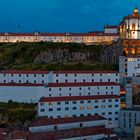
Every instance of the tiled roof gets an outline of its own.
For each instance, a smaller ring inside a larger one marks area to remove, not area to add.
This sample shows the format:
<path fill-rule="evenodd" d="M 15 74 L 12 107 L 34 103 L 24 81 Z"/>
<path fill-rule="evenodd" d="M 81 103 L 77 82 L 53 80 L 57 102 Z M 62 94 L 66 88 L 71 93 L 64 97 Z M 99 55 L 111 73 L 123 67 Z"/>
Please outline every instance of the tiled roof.
<path fill-rule="evenodd" d="M 24 87 L 28 86 L 26 87 L 38 86 L 36 87 L 41 86 L 45 86 L 45 84 L 38 84 L 24 83 L 0 83 L 0 86 L 26 86 Z"/>
<path fill-rule="evenodd" d="M 103 126 L 95 126 L 91 127 L 83 128 L 79 128 L 67 130 L 52 131 L 50 132 L 34 133 L 29 133 L 28 138 L 27 136 L 27 140 L 53 140 L 62 139 L 71 138 L 85 136 L 97 135 L 102 134 L 109 135 L 114 134 L 112 130 L 110 129 L 108 129 Z"/>
<path fill-rule="evenodd" d="M 60 118 L 49 119 L 45 117 L 40 118 L 36 120 L 36 121 L 32 123 L 31 127 L 41 126 L 50 125 L 60 124 L 64 124 L 67 123 L 65 124 L 71 123 L 82 122 L 91 121 L 106 120 L 104 117 L 98 115 L 96 116 L 88 116 L 78 117 L 74 117 Z"/>
<path fill-rule="evenodd" d="M 84 36 L 82 37 L 86 36 L 84 37 L 89 36 L 118 36 L 118 34 L 112 33 L 105 33 L 97 32 L 94 32 L 90 33 L 67 33 L 69 34 L 65 33 L 0 33 L 0 36 L 33 36 L 31 37 L 36 36 L 46 36 L 50 37 L 57 36 L 55 37 L 61 36 L 65 36 L 63 37 L 68 36 L 74 36 L 72 37 L 80 36 Z"/>
<path fill-rule="evenodd" d="M 50 83 L 47 85 L 45 86 L 48 87 L 78 87 L 83 86 L 81 87 L 86 86 L 119 86 L 119 84 L 114 82 L 79 82 L 75 83 Z"/>
<path fill-rule="evenodd" d="M 118 28 L 118 26 L 110 25 L 109 26 L 105 26 L 105 28 L 110 28 L 108 29 L 113 28 Z"/>
<path fill-rule="evenodd" d="M 93 96 L 68 96 L 54 97 L 42 97 L 39 102 L 52 102 L 63 101 L 67 101 L 82 100 L 87 100 L 102 99 L 109 99 L 120 98 L 120 96 L 118 95 L 95 95 Z"/>
<path fill-rule="evenodd" d="M 103 73 L 108 74 L 116 74 L 117 73 L 118 74 L 120 72 L 116 71 L 106 71 L 102 70 L 104 71 L 53 71 L 54 74 L 87 74 L 87 73 L 91 74 L 89 73 L 94 74 L 98 73 L 101 74 L 105 74 Z"/>
<path fill-rule="evenodd" d="M 48 71 L 47 71 L 43 70 L 45 71 L 41 70 L 43 71 L 37 70 L 3 70 L 1 71 L 0 72 L 0 73 L 9 74 L 47 74 L 50 72 Z"/>

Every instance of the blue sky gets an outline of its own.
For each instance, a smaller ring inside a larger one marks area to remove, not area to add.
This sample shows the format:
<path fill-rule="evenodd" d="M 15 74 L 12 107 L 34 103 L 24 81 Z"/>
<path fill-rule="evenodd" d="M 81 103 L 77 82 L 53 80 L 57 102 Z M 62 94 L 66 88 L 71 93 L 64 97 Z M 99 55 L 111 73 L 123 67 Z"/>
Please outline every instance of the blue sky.
<path fill-rule="evenodd" d="M 21 32 L 32 32 L 36 31 L 45 32 L 86 32 L 90 31 L 103 30 L 104 25 L 108 22 L 110 24 L 117 24 L 121 21 L 123 16 L 132 13 L 134 8 L 136 7 L 140 8 L 140 0 L 0 0 L 0 32 L 6 32 L 4 31 L 13 32 L 17 32 L 17 25 L 20 24 L 21 28 Z"/>

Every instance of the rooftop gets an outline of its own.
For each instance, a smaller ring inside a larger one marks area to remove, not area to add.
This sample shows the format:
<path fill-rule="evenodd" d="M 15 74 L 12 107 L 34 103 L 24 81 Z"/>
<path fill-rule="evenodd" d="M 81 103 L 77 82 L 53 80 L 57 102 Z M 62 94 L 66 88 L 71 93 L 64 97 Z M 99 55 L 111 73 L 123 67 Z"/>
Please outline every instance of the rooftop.
<path fill-rule="evenodd" d="M 45 86 L 48 87 L 72 87 L 87 86 L 119 86 L 119 84 L 114 82 L 79 82 L 75 83 L 50 83 L 47 85 Z"/>
<path fill-rule="evenodd" d="M 95 135 L 102 134 L 109 135 L 114 134 L 112 130 L 110 129 L 108 129 L 103 126 L 95 126 L 93 127 L 81 128 L 66 130 L 53 131 L 49 132 L 33 133 L 29 133 L 28 138 L 27 136 L 27 140 L 55 140 L 60 139 L 71 138 L 85 136 Z"/>
<path fill-rule="evenodd" d="M 106 120 L 104 117 L 98 115 L 96 116 L 88 116 L 78 117 L 74 117 L 60 118 L 49 119 L 45 117 L 40 118 L 36 120 L 36 121 L 32 123 L 31 127 L 41 126 L 52 125 L 58 124 L 73 123 L 80 122 L 91 121 Z"/>
<path fill-rule="evenodd" d="M 81 100 L 88 100 L 103 99 L 113 99 L 117 98 L 116 99 L 121 97 L 118 95 L 95 95 L 93 96 L 68 96 L 54 97 L 42 97 L 39 102 L 53 102 L 62 101 L 66 101 Z"/>

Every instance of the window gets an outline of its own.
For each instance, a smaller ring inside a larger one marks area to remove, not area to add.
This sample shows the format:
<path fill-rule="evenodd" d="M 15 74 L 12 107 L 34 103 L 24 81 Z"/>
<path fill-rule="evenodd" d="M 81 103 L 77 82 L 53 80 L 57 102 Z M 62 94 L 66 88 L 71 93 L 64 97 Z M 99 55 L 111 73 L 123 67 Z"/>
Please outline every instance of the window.
<path fill-rule="evenodd" d="M 44 80 L 42 80 L 42 83 L 44 83 Z"/>
<path fill-rule="evenodd" d="M 109 115 L 113 114 L 111 113 L 113 112 L 108 112 Z"/>
<path fill-rule="evenodd" d="M 21 80 L 19 80 L 19 83 L 21 83 Z"/>
<path fill-rule="evenodd" d="M 86 115 L 91 116 L 90 112 L 89 114 Z"/>
<path fill-rule="evenodd" d="M 95 103 L 98 103 L 98 100 L 95 100 Z"/>
<path fill-rule="evenodd" d="M 112 121 L 112 118 L 107 119 L 110 121 Z"/>
<path fill-rule="evenodd" d="M 69 110 L 68 106 L 67 108 L 66 106 L 65 110 Z"/>
<path fill-rule="evenodd" d="M 100 107 L 104 108 L 107 106 L 103 105 Z"/>
<path fill-rule="evenodd" d="M 69 82 L 67 81 L 69 80 L 65 80 L 65 83 Z"/>
<path fill-rule="evenodd" d="M 57 102 L 57 105 L 61 105 L 61 102 Z"/>
<path fill-rule="evenodd" d="M 115 102 L 118 102 L 118 99 L 115 99 Z"/>
<path fill-rule="evenodd" d="M 60 75 L 56 74 L 56 78 L 57 77 Z"/>
<path fill-rule="evenodd" d="M 77 75 L 78 74 L 75 74 L 75 78 Z"/>
<path fill-rule="evenodd" d="M 76 107 L 73 107 L 73 110 L 76 110 Z"/>
<path fill-rule="evenodd" d="M 82 125 L 84 124 L 80 123 L 80 128 L 84 126 Z"/>
<path fill-rule="evenodd" d="M 103 112 L 102 115 L 105 115 L 105 112 Z"/>
<path fill-rule="evenodd" d="M 49 108 L 49 111 L 53 111 L 53 108 Z"/>
<path fill-rule="evenodd" d="M 19 74 L 19 77 L 21 77 L 21 74 Z"/>
<path fill-rule="evenodd" d="M 98 107 L 99 106 L 95 106 L 96 110 Z"/>
<path fill-rule="evenodd" d="M 102 76 L 102 74 L 99 75 Z"/>
<path fill-rule="evenodd" d="M 83 82 L 85 82 L 85 79 L 83 79 Z"/>
<path fill-rule="evenodd" d="M 67 102 L 66 100 L 65 104 L 69 104 L 68 100 Z"/>
<path fill-rule="evenodd" d="M 80 114 L 81 117 L 85 116 L 83 115 L 85 114 Z"/>
<path fill-rule="evenodd" d="M 118 107 L 120 105 L 115 105 L 115 107 Z"/>
<path fill-rule="evenodd" d="M 80 109 L 83 110 L 84 110 L 84 106 L 80 106 Z"/>
<path fill-rule="evenodd" d="M 66 77 L 69 75 L 65 74 Z"/>
<path fill-rule="evenodd" d="M 112 105 L 107 106 L 110 108 L 112 108 Z"/>
<path fill-rule="evenodd" d="M 113 89 L 113 87 L 110 88 Z"/>
<path fill-rule="evenodd" d="M 59 88 L 59 91 L 61 91 L 61 88 Z"/>
<path fill-rule="evenodd" d="M 79 102 L 82 104 L 85 102 L 83 100 Z"/>
<path fill-rule="evenodd" d="M 73 104 L 76 104 L 76 101 L 73 101 Z"/>
<path fill-rule="evenodd" d="M 44 112 L 46 110 L 44 109 L 40 109 L 40 112 Z"/>
<path fill-rule="evenodd" d="M 58 80 L 56 80 L 56 83 L 58 83 Z"/>
<path fill-rule="evenodd" d="M 49 91 L 51 91 L 51 88 L 49 88 Z"/>
<path fill-rule="evenodd" d="M 44 77 L 44 74 L 42 74 L 42 77 Z"/>
<path fill-rule="evenodd" d="M 29 83 L 28 79 L 26 82 L 27 83 Z"/>
<path fill-rule="evenodd" d="M 86 101 L 89 103 L 91 103 L 91 100 Z"/>
<path fill-rule="evenodd" d="M 92 79 L 92 82 L 94 82 L 94 79 Z"/>
<path fill-rule="evenodd" d="M 118 118 L 115 118 L 115 120 L 118 120 Z"/>
<path fill-rule="evenodd" d="M 86 108 L 91 109 L 92 109 L 92 106 L 89 106 Z"/>
<path fill-rule="evenodd" d="M 34 83 L 36 83 L 36 80 L 34 80 Z"/>
<path fill-rule="evenodd" d="M 71 91 L 71 88 L 68 89 Z"/>
<path fill-rule="evenodd" d="M 102 102 L 106 102 L 104 98 L 102 101 Z"/>
<path fill-rule="evenodd" d="M 4 78 L 6 75 L 7 74 L 4 74 Z"/>
<path fill-rule="evenodd" d="M 76 78 L 74 81 L 75 82 L 77 82 Z"/>
<path fill-rule="evenodd" d="M 4 83 L 6 83 L 6 80 L 4 80 Z"/>
<path fill-rule="evenodd" d="M 112 102 L 111 98 L 110 100 L 109 98 L 109 102 Z"/>
<path fill-rule="evenodd" d="M 110 79 L 108 79 L 108 82 L 110 82 Z"/>
<path fill-rule="evenodd" d="M 34 74 L 34 77 L 36 77 L 36 74 Z"/>
<path fill-rule="evenodd" d="M 115 112 L 115 114 L 118 114 L 118 112 Z"/>
<path fill-rule="evenodd" d="M 95 113 L 95 116 L 98 116 L 98 113 Z"/>
<path fill-rule="evenodd" d="M 78 89 L 81 90 L 81 87 Z"/>
<path fill-rule="evenodd" d="M 57 111 L 61 111 L 61 108 L 57 108 Z"/>
<path fill-rule="evenodd" d="M 57 130 L 57 126 L 54 126 L 54 130 Z"/>
<path fill-rule="evenodd" d="M 41 107 L 42 106 L 46 105 L 44 103 L 40 103 Z"/>
<path fill-rule="evenodd" d="M 100 79 L 100 82 L 102 82 L 102 79 Z"/>
<path fill-rule="evenodd" d="M 105 88 L 108 89 L 108 87 Z"/>
<path fill-rule="evenodd" d="M 13 77 L 13 74 L 10 75 Z"/>
<path fill-rule="evenodd" d="M 91 75 L 94 76 L 94 74 Z"/>

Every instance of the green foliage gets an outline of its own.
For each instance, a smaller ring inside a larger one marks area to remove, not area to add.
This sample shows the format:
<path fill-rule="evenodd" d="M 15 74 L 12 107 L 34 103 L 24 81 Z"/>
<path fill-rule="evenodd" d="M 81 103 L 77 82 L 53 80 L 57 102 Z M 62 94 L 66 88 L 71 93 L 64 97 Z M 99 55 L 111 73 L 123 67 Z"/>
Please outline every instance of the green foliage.
<path fill-rule="evenodd" d="M 11 100 L 10 99 L 8 103 L 2 103 L 1 101 L 0 106 L 0 115 L 2 115 L 5 119 L 7 122 L 8 125 L 9 123 L 12 124 L 17 122 L 18 121 L 22 123 L 23 125 L 25 122 L 26 121 L 30 121 L 34 120 L 36 116 L 35 105 L 36 104 L 30 104 L 22 103 L 14 102 Z"/>

